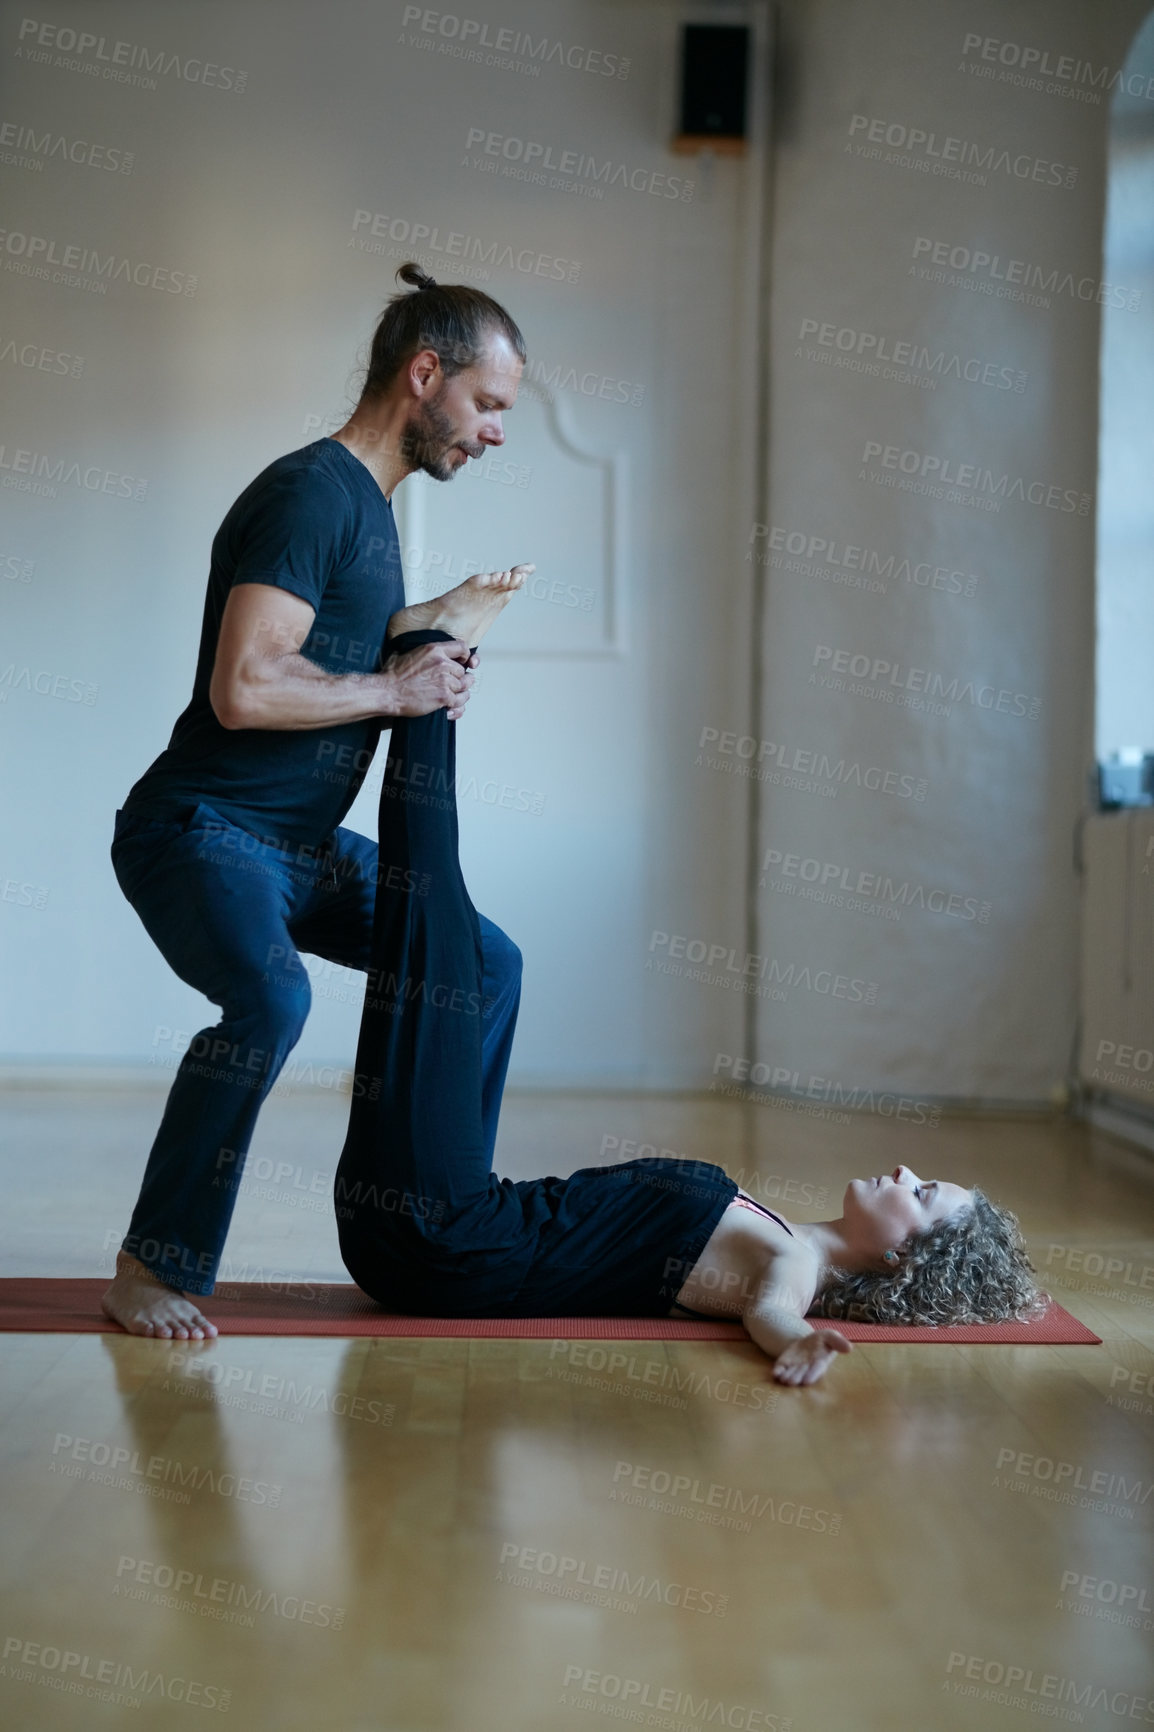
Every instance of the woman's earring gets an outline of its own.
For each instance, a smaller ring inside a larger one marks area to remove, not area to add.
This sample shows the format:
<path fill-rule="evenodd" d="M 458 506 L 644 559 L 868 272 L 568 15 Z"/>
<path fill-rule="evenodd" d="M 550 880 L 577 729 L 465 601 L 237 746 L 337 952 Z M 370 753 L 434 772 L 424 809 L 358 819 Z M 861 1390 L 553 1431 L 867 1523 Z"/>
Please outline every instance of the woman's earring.
<path fill-rule="evenodd" d="M 888 1263 L 893 1263 L 898 1260 L 896 1252 L 892 1250 L 887 1250 L 884 1254 L 884 1260 Z"/>

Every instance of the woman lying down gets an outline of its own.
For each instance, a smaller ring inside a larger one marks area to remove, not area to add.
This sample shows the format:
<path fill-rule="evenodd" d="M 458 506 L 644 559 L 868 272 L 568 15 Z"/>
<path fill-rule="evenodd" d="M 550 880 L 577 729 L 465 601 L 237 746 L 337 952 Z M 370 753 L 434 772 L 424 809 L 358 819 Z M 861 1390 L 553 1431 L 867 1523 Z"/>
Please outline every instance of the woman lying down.
<path fill-rule="evenodd" d="M 849 1184 L 838 1220 L 793 1224 L 761 1207 L 712 1163 L 655 1157 L 519 1182 L 496 1178 L 482 1126 L 482 955 L 478 923 L 458 862 L 454 725 L 444 711 L 394 722 L 380 802 L 380 864 L 371 958 L 356 1064 L 357 1085 L 335 1187 L 342 1257 L 362 1290 L 391 1312 L 457 1317 L 692 1316 L 739 1318 L 783 1384 L 813 1384 L 851 1343 L 823 1320 L 847 1317 L 886 1322 L 942 1324 L 1032 1317 L 1044 1310 L 1016 1219 L 974 1188 L 921 1179 L 907 1168 Z M 458 640 L 464 663 L 493 614 L 462 618 L 459 589 L 451 613 L 423 603 L 419 629 L 405 629 L 410 608 L 390 624 L 390 651 L 401 655 L 429 641 Z M 426 895 L 393 887 L 427 885 Z"/>

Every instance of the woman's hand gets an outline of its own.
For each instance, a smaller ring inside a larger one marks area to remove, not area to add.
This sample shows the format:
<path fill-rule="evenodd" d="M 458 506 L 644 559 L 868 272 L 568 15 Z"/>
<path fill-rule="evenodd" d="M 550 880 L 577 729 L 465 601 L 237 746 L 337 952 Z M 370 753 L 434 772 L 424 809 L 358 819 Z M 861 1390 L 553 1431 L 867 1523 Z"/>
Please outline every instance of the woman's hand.
<path fill-rule="evenodd" d="M 831 1329 L 812 1332 L 792 1342 L 776 1356 L 772 1374 L 775 1381 L 794 1385 L 814 1383 L 824 1375 L 838 1353 L 848 1353 L 853 1350 L 850 1341 L 838 1331 Z"/>

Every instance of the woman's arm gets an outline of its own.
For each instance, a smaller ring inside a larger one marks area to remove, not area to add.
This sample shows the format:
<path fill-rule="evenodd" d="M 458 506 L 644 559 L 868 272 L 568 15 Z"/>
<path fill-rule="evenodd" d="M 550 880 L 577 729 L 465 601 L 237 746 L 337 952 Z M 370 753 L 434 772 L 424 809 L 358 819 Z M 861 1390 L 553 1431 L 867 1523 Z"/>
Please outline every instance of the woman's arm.
<path fill-rule="evenodd" d="M 816 1330 L 804 1319 L 804 1311 L 812 1300 L 814 1289 L 812 1258 L 776 1255 L 748 1305 L 742 1311 L 742 1322 L 753 1341 L 774 1361 L 773 1378 L 787 1384 L 810 1384 L 816 1382 L 831 1365 L 836 1354 L 852 1352 L 852 1344 L 835 1329 Z"/>

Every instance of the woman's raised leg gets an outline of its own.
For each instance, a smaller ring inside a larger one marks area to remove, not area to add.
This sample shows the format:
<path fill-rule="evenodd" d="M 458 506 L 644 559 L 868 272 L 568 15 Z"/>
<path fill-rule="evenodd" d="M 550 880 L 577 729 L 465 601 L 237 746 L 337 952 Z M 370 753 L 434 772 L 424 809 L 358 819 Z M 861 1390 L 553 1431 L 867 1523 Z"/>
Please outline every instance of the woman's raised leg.
<path fill-rule="evenodd" d="M 370 962 L 355 1069 L 355 1092 L 334 1190 L 342 1253 L 352 1277 L 374 1297 L 409 1310 L 423 1282 L 448 1280 L 451 1285 L 499 1273 L 525 1242 L 525 1220 L 512 1182 L 495 1179 L 482 1120 L 482 1044 L 483 961 L 479 923 L 459 866 L 455 776 L 455 724 L 443 710 L 394 722 L 380 800 L 380 857 L 400 869 L 377 888 Z M 451 637 L 445 630 L 409 630 L 389 640 L 393 654 Z"/>

